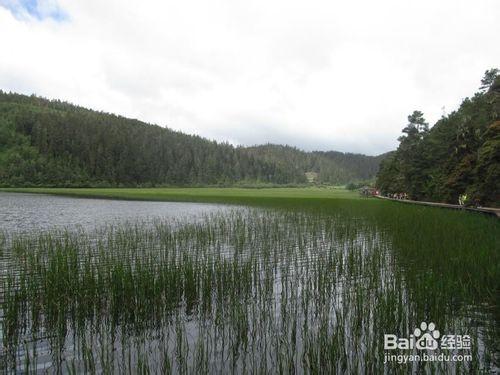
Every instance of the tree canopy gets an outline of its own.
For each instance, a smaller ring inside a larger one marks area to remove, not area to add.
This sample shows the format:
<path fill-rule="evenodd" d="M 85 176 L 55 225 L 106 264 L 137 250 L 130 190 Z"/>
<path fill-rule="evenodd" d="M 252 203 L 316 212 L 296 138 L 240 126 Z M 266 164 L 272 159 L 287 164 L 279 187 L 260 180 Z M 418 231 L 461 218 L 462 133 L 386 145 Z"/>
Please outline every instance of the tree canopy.
<path fill-rule="evenodd" d="M 414 111 L 408 118 L 408 124 L 403 128 L 398 149 L 382 162 L 377 177 L 377 185 L 383 193 L 395 193 L 406 192 L 414 199 L 457 203 L 459 196 L 465 194 L 471 202 L 478 204 L 500 206 L 500 78 L 498 69 L 491 69 L 486 71 L 479 90 L 473 97 L 464 99 L 459 109 L 441 118 L 430 130 L 421 111 Z"/>

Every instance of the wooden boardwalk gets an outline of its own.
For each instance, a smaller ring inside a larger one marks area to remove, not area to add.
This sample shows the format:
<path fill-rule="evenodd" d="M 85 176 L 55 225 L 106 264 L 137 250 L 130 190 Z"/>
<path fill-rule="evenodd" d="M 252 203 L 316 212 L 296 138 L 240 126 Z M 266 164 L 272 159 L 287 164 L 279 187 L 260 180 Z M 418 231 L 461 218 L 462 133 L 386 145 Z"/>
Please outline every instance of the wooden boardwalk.
<path fill-rule="evenodd" d="M 384 196 L 376 195 L 375 198 L 383 199 L 400 202 L 414 204 L 430 206 L 453 209 L 465 210 L 470 211 L 482 213 L 497 216 L 495 217 L 500 218 L 500 208 L 482 207 L 476 207 L 478 208 L 470 207 L 466 207 L 458 205 L 442 203 L 430 202 L 422 201 L 418 201 L 403 199 L 398 199 L 386 197 Z"/>

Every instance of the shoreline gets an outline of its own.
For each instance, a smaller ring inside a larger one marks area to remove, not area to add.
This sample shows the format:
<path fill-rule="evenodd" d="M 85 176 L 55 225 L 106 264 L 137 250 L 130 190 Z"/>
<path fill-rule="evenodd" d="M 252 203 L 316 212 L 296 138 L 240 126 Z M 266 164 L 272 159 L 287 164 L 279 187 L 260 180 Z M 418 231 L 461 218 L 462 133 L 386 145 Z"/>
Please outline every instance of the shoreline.
<path fill-rule="evenodd" d="M 399 199 L 391 198 L 379 195 L 375 195 L 376 198 L 399 202 L 429 206 L 444 208 L 460 210 L 464 210 L 492 215 L 500 219 L 500 208 L 486 207 L 475 208 L 473 207 L 466 207 L 458 205 L 452 204 L 435 202 L 419 201 L 404 199 Z"/>

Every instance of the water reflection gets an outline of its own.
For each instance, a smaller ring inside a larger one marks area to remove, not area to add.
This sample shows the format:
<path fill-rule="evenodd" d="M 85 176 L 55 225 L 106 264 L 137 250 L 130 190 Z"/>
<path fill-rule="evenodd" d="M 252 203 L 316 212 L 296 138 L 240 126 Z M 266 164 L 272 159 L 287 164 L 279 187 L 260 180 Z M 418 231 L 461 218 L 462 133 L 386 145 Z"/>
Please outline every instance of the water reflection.
<path fill-rule="evenodd" d="M 203 215 L 228 210 L 227 206 L 214 204 L 194 203 L 128 201 L 97 199 L 82 199 L 66 197 L 35 194 L 25 194 L 0 192 L 0 231 L 9 232 L 29 232 L 44 231 L 56 228 L 71 228 L 80 227 L 84 229 L 92 229 L 105 224 L 117 224 L 132 221 L 144 221 L 153 218 L 172 219 L 181 217 L 195 219 Z"/>

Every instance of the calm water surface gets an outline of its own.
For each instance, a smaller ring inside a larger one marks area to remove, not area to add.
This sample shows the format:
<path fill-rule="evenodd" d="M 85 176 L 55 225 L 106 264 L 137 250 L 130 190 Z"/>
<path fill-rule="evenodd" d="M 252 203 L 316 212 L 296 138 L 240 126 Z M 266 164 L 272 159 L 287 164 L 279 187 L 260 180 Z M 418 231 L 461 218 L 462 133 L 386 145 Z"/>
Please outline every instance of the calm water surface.
<path fill-rule="evenodd" d="M 184 218 L 193 220 L 207 214 L 228 210 L 229 206 L 199 203 L 159 202 L 129 201 L 94 199 L 85 199 L 35 194 L 25 194 L 0 192 L 0 230 L 7 232 L 28 232 L 45 230 L 64 227 L 69 228 L 75 228 L 92 229 L 105 224 L 116 224 L 133 221 L 147 221 L 153 218 L 168 219 Z"/>

